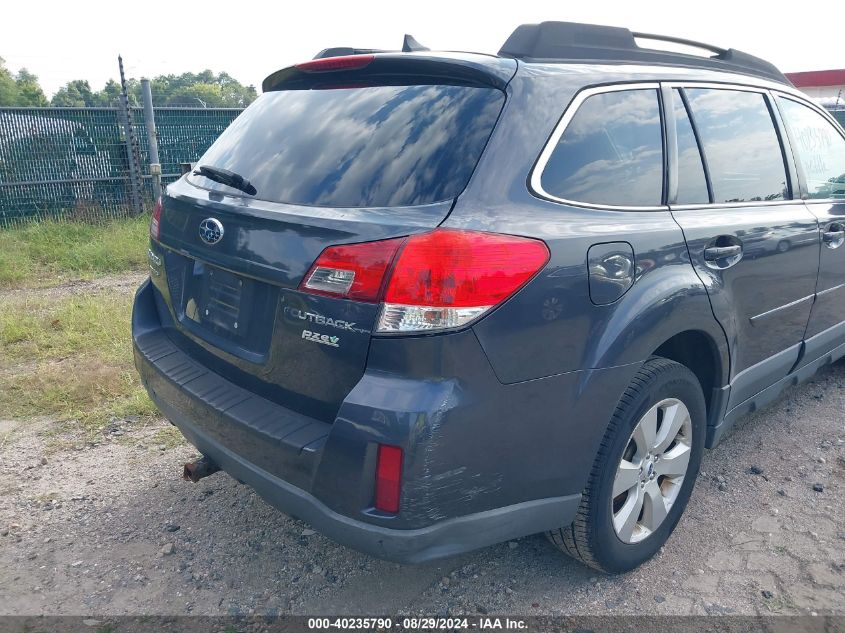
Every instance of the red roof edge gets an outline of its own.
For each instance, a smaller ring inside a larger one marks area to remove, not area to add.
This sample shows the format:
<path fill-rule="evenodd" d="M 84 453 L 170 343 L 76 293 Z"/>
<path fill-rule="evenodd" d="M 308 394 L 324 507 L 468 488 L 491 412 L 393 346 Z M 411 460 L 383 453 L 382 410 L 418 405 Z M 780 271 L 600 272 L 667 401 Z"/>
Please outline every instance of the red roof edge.
<path fill-rule="evenodd" d="M 836 70 L 825 70 L 801 72 L 789 73 L 785 73 L 786 77 L 798 88 L 834 86 L 845 85 L 845 69 L 840 69 Z"/>

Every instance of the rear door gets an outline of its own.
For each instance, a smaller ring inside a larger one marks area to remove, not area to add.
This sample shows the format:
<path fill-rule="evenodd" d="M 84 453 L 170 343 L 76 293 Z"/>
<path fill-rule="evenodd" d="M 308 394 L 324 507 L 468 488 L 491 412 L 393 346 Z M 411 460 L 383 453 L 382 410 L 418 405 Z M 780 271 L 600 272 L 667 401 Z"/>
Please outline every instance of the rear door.
<path fill-rule="evenodd" d="M 172 338 L 216 372 L 258 394 L 316 418 L 332 421 L 339 405 L 363 373 L 378 306 L 374 300 L 338 298 L 300 290 L 303 278 L 326 247 L 403 237 L 435 228 L 448 214 L 455 197 L 464 190 L 506 100 L 502 89 L 465 70 L 450 79 L 448 66 L 439 61 L 439 76 L 394 74 L 376 58 L 363 74 L 285 70 L 289 85 L 266 92 L 232 124 L 197 163 L 239 174 L 255 188 L 250 194 L 195 172 L 170 185 L 164 200 L 159 237 L 151 244 L 162 270 L 152 277 L 161 295 L 160 315 L 172 322 Z M 377 254 L 365 265 L 380 270 L 390 264 Z"/>
<path fill-rule="evenodd" d="M 818 270 L 819 242 L 817 220 L 792 190 L 791 168 L 781 145 L 781 132 L 769 96 L 763 91 L 742 88 L 677 86 L 663 92 L 674 116 L 678 147 L 677 195 L 670 208 L 684 232 L 693 265 L 707 287 L 714 313 L 727 334 L 731 349 L 731 389 L 729 407 L 737 405 L 786 375 L 797 361 L 813 301 Z"/>
<path fill-rule="evenodd" d="M 845 138 L 841 129 L 823 112 L 789 96 L 779 95 L 776 100 L 785 123 L 799 170 L 806 205 L 819 221 L 821 236 L 820 266 L 816 297 L 806 334 L 806 348 L 802 363 L 811 362 L 845 341 L 845 154 Z"/>

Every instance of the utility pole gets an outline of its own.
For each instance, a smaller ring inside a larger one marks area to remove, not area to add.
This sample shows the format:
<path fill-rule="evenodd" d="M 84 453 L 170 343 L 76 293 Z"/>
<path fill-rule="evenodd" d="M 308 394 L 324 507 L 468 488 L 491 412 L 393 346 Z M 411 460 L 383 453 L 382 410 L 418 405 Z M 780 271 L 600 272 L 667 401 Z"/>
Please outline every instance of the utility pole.
<path fill-rule="evenodd" d="M 126 87 L 124 68 L 121 55 L 118 56 L 121 87 L 120 102 L 120 112 L 125 133 L 125 141 L 127 152 L 129 183 L 129 194 L 131 207 L 134 215 L 139 215 L 143 212 L 142 191 L 143 187 L 137 138 L 134 132 Z"/>
<path fill-rule="evenodd" d="M 157 137 L 154 112 L 151 89 L 150 79 L 142 78 L 141 83 L 145 122 L 147 134 L 149 153 L 149 167 L 152 180 L 153 190 L 155 199 L 158 200 L 162 196 L 161 177 L 161 166 L 158 152 Z"/>

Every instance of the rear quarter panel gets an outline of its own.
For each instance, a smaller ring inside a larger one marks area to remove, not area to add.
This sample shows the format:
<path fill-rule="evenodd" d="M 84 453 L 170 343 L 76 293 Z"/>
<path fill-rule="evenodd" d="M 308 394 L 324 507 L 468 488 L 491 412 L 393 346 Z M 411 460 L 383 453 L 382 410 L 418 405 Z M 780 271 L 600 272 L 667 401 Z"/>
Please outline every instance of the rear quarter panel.
<path fill-rule="evenodd" d="M 522 65 L 509 86 L 508 100 L 499 123 L 469 185 L 444 225 L 454 227 L 498 232 L 541 238 L 548 244 L 552 256 L 547 266 L 511 299 L 473 327 L 500 381 L 508 384 L 573 371 L 641 363 L 664 342 L 681 331 L 698 330 L 709 336 L 719 351 L 725 376 L 729 365 L 727 341 L 712 312 L 706 290 L 692 268 L 683 234 L 668 209 L 651 211 L 604 210 L 570 205 L 540 199 L 530 192 L 527 182 L 532 168 L 567 105 L 582 88 L 599 84 L 662 79 L 636 70 L 609 76 L 586 65 L 566 68 Z M 635 250 L 636 274 L 634 285 L 616 302 L 600 306 L 590 300 L 587 255 L 591 245 L 625 241 Z"/>

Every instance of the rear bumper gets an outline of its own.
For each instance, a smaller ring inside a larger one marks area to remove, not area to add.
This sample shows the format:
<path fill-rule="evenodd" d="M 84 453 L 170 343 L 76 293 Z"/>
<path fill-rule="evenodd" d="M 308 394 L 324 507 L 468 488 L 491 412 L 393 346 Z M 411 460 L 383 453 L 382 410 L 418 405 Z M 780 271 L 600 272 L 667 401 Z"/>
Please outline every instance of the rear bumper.
<path fill-rule="evenodd" d="M 182 432 L 189 441 L 234 478 L 252 487 L 262 498 L 281 511 L 306 521 L 317 530 L 339 543 L 381 558 L 403 563 L 420 563 L 471 550 L 564 524 L 572 519 L 580 502 L 580 494 L 526 502 L 442 521 L 424 528 L 404 530 L 394 529 L 366 523 L 335 512 L 309 493 L 257 467 L 200 431 L 180 409 L 153 395 L 154 400 L 161 410 Z"/>
<path fill-rule="evenodd" d="M 366 372 L 341 404 L 333 424 L 317 420 L 270 401 L 212 371 L 184 347 L 157 306 L 159 290 L 147 281 L 136 294 L 132 323 L 136 367 L 153 401 L 198 449 L 235 478 L 251 486 L 274 507 L 309 522 L 316 529 L 342 544 L 396 562 L 419 563 L 570 524 L 576 513 L 587 476 L 616 400 L 608 394 L 621 393 L 637 366 L 575 372 L 505 386 L 498 381 L 472 330 L 430 337 L 372 339 Z M 372 508 L 377 446 L 382 442 L 404 448 L 400 513 L 389 516 Z"/>

